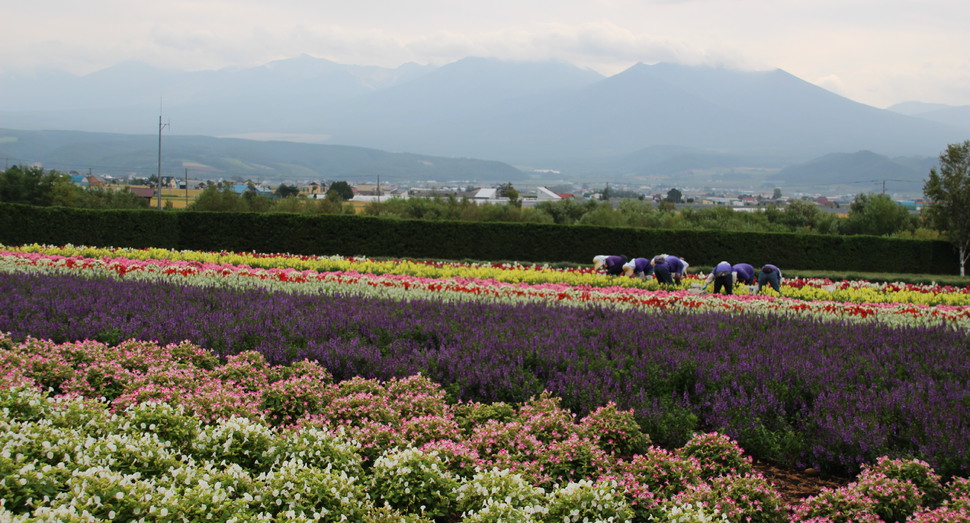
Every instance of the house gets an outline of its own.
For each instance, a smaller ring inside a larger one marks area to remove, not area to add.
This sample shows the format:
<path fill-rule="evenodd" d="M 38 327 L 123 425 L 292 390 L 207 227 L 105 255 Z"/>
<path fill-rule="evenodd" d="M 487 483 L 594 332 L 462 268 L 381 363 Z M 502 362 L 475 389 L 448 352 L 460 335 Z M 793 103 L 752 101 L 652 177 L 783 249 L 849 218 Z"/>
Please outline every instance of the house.
<path fill-rule="evenodd" d="M 557 201 L 563 199 L 560 195 L 549 190 L 548 188 L 541 186 L 537 188 L 536 199 L 538 201 Z"/>
<path fill-rule="evenodd" d="M 150 201 L 154 198 L 156 194 L 156 190 L 152 188 L 142 187 L 130 187 L 129 189 L 131 193 L 135 195 L 146 199 Z"/>

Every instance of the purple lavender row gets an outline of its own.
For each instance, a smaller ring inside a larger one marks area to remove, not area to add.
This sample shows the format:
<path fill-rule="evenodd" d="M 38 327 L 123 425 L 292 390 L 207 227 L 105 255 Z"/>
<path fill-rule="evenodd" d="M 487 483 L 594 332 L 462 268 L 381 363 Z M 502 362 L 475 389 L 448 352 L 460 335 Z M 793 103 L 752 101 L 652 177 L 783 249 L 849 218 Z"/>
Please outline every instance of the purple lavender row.
<path fill-rule="evenodd" d="M 356 376 L 384 379 L 421 373 L 442 384 L 454 399 L 518 402 L 547 390 L 563 398 L 563 405 L 583 415 L 613 399 L 623 409 L 631 409 L 654 442 L 671 447 L 683 444 L 694 430 L 720 430 L 758 457 L 836 472 L 851 472 L 883 455 L 925 459 L 940 473 L 966 475 L 970 470 L 970 345 L 967 334 L 946 328 L 908 328 L 863 324 L 838 324 L 751 314 L 649 314 L 592 306 L 581 308 L 528 304 L 452 303 L 430 300 L 395 301 L 348 295 L 306 295 L 122 280 L 10 273 L 0 275 L 0 329 L 19 339 L 30 336 L 58 341 L 94 339 L 111 343 L 130 338 L 170 343 L 188 339 L 223 356 L 255 349 L 276 365 L 309 358 L 328 368 L 337 380 Z"/>

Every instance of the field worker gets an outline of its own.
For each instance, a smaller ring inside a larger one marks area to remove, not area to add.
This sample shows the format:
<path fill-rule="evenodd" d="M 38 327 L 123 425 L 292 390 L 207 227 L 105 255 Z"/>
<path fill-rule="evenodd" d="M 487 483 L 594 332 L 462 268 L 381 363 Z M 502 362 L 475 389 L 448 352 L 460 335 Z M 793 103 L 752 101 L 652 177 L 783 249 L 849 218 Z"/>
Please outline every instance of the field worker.
<path fill-rule="evenodd" d="M 653 273 L 659 284 L 673 285 L 674 281 L 672 277 L 670 269 L 667 263 L 665 255 L 660 255 L 653 258 L 651 262 L 653 266 Z"/>
<path fill-rule="evenodd" d="M 665 255 L 666 261 L 672 277 L 675 283 L 679 285 L 683 277 L 686 273 L 689 265 L 686 261 L 676 256 Z"/>
<path fill-rule="evenodd" d="M 652 275 L 653 273 L 653 265 L 647 258 L 637 257 L 623 265 L 623 270 L 626 276 L 644 279 Z"/>
<path fill-rule="evenodd" d="M 594 269 L 603 271 L 607 274 L 617 276 L 623 274 L 623 265 L 627 262 L 627 258 L 621 255 L 619 256 L 598 256 L 594 257 Z"/>
<path fill-rule="evenodd" d="M 733 271 L 736 272 L 737 277 L 736 282 L 748 285 L 754 285 L 756 282 L 756 272 L 753 266 L 747 263 L 739 263 L 733 265 Z"/>
<path fill-rule="evenodd" d="M 723 293 L 728 295 L 733 294 L 733 286 L 739 275 L 733 270 L 733 266 L 726 261 L 720 261 L 713 269 L 705 282 L 705 287 L 713 281 L 714 285 L 713 293 L 718 294 L 723 288 Z"/>
<path fill-rule="evenodd" d="M 606 261 L 607 257 L 606 255 L 598 255 L 593 257 L 593 267 L 595 271 L 599 271 Z"/>
<path fill-rule="evenodd" d="M 780 294 L 780 284 L 782 276 L 780 269 L 776 266 L 769 264 L 765 264 L 761 269 L 758 276 L 758 281 L 756 293 L 760 293 L 761 289 L 767 281 L 773 289 Z"/>

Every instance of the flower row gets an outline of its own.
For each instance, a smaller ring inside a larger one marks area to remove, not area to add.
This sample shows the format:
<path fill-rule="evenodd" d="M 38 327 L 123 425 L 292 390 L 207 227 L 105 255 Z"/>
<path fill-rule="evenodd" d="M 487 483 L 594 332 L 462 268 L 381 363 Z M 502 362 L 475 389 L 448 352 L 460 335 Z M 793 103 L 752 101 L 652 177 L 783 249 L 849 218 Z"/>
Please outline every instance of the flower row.
<path fill-rule="evenodd" d="M 332 272 L 352 272 L 366 274 L 394 274 L 439 279 L 457 278 L 462 279 L 492 280 L 505 283 L 562 284 L 574 287 L 615 287 L 656 290 L 659 286 L 652 280 L 643 281 L 635 278 L 606 276 L 588 268 L 555 268 L 545 265 L 510 263 L 493 263 L 483 264 L 418 260 L 374 260 L 362 257 L 312 256 L 281 254 L 181 251 L 152 248 L 136 249 L 28 245 L 17 247 L 5 246 L 4 250 L 26 253 L 39 253 L 66 257 L 94 258 L 190 262 L 194 266 L 241 266 L 268 269 L 293 269 L 299 271 Z M 783 295 L 805 300 L 822 300 L 861 303 L 906 303 L 932 305 L 970 306 L 970 286 L 961 287 L 902 283 L 874 283 L 860 280 L 835 282 L 818 278 L 788 278 L 783 283 Z M 700 286 L 705 275 L 688 275 L 680 289 Z M 751 292 L 748 287 L 738 286 L 736 292 L 743 295 Z"/>
<path fill-rule="evenodd" d="M 293 292 L 347 291 L 368 293 L 394 299 L 435 296 L 447 299 L 484 299 L 503 302 L 520 301 L 536 301 L 580 305 L 592 303 L 620 308 L 659 311 L 717 311 L 735 313 L 765 313 L 839 321 L 872 322 L 899 325 L 947 325 L 970 330 L 970 306 L 936 306 L 895 302 L 858 303 L 854 300 L 840 301 L 822 301 L 825 292 L 809 286 L 784 290 L 804 298 L 814 296 L 817 301 L 774 296 L 753 296 L 742 290 L 735 296 L 700 294 L 687 290 L 657 290 L 618 286 L 606 287 L 576 286 L 559 283 L 530 284 L 522 282 L 511 283 L 494 279 L 477 279 L 468 277 L 432 278 L 407 274 L 344 272 L 322 272 L 289 268 L 256 268 L 246 265 L 166 259 L 136 259 L 120 257 L 92 258 L 0 250 L 0 270 L 24 270 L 30 268 L 65 271 L 93 275 L 107 274 L 129 278 L 186 282 L 201 285 L 258 285 Z M 839 290 L 842 295 L 863 291 Z"/>

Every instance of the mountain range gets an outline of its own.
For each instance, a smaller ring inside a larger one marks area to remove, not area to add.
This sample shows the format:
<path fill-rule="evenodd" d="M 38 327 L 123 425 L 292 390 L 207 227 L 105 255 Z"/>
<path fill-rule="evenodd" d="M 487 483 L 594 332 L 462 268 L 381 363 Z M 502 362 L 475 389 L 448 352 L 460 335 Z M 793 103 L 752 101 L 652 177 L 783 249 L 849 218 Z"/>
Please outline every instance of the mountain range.
<path fill-rule="evenodd" d="M 560 62 L 508 62 L 484 58 L 468 58 L 438 67 L 408 64 L 395 68 L 344 65 L 306 55 L 250 68 L 192 72 L 162 70 L 130 62 L 82 77 L 61 73 L 0 75 L 0 128 L 28 130 L 77 130 L 139 135 L 155 134 L 162 114 L 169 140 L 208 137 L 255 138 L 305 142 L 435 158 L 421 160 L 441 164 L 448 158 L 475 158 L 524 170 L 557 170 L 568 176 L 619 179 L 696 170 L 727 170 L 752 167 L 779 169 L 809 163 L 832 154 L 831 160 L 865 151 L 897 163 L 895 158 L 934 158 L 950 144 L 970 137 L 970 108 L 911 103 L 882 109 L 855 102 L 779 70 L 748 71 L 669 64 L 638 64 L 611 77 Z M 259 149 L 257 141 L 242 148 Z"/>

